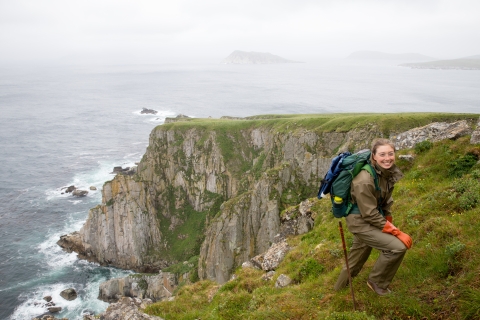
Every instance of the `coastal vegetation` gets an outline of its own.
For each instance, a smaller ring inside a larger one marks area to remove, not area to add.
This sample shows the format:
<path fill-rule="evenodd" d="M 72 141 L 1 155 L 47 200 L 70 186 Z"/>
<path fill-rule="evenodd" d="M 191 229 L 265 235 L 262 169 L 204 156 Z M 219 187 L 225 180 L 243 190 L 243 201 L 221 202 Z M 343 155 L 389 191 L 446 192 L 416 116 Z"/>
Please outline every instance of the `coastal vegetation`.
<path fill-rule="evenodd" d="M 398 155 L 414 155 L 414 161 L 400 159 L 396 162 L 406 175 L 396 186 L 394 193 L 394 224 L 413 237 L 414 245 L 408 252 L 391 286 L 394 293 L 386 297 L 379 297 L 366 286 L 367 276 L 377 256 L 374 252 L 353 282 L 358 311 L 354 311 L 349 288 L 334 292 L 333 287 L 344 260 L 338 228 L 338 220 L 330 214 L 330 201 L 310 198 L 315 203 L 311 210 L 315 220 L 315 227 L 306 234 L 288 237 L 287 241 L 292 248 L 278 268 L 272 280 L 264 280 L 265 272 L 254 268 L 236 268 L 233 279 L 222 285 L 206 280 L 183 285 L 177 290 L 175 301 L 162 301 L 147 307 L 146 313 L 170 319 L 480 319 L 480 239 L 477 234 L 480 229 L 480 146 L 469 144 L 469 135 L 455 140 L 444 140 L 437 142 L 424 142 L 411 149 L 399 151 Z M 227 135 L 227 127 L 247 128 L 258 122 L 285 132 L 305 128 L 319 132 L 332 131 L 348 131 L 374 122 L 387 137 L 390 132 L 400 132 L 436 121 L 450 121 L 462 119 L 474 119 L 474 115 L 444 114 L 378 114 L 352 115 L 257 116 L 237 121 L 225 121 L 209 119 L 195 119 L 164 125 L 181 130 L 189 130 L 193 125 Z M 285 288 L 275 288 L 276 279 L 283 274 L 289 276 L 294 282 Z M 347 247 L 352 241 L 351 233 L 346 232 Z M 192 265 L 198 259 L 194 255 Z"/>

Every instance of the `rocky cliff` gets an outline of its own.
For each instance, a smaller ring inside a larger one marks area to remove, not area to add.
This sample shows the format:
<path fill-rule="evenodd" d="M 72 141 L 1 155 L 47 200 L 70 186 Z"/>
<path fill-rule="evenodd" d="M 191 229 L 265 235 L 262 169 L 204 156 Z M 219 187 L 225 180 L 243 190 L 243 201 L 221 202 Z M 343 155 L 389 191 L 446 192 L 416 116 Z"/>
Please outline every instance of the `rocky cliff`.
<path fill-rule="evenodd" d="M 281 230 L 280 213 L 285 209 L 315 195 L 319 182 L 328 168 L 332 156 L 345 149 L 356 150 L 368 147 L 372 139 L 386 134 L 380 125 L 367 122 L 346 131 L 331 129 L 331 119 L 325 116 L 303 118 L 224 120 L 199 119 L 158 126 L 151 132 L 149 145 L 134 175 L 119 175 L 104 185 L 102 203 L 90 211 L 87 221 L 79 232 L 62 237 L 59 242 L 64 248 L 78 252 L 80 256 L 100 263 L 143 272 L 156 271 L 174 263 L 186 260 L 192 256 L 199 255 L 198 274 L 201 279 L 210 279 L 222 283 L 227 281 L 234 268 L 253 257 L 264 252 L 276 241 Z M 474 120 L 466 119 L 464 134 L 470 133 Z M 399 143 L 412 136 L 407 134 Z M 426 139 L 421 135 L 413 135 L 419 139 Z M 390 128 L 390 136 L 395 128 Z"/>

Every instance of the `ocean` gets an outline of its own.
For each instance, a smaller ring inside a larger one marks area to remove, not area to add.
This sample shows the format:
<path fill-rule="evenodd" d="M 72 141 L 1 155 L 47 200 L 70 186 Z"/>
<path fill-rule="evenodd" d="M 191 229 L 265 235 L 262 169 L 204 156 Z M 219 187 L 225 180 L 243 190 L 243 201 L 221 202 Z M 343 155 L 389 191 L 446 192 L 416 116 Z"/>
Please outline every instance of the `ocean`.
<path fill-rule="evenodd" d="M 56 243 L 60 236 L 81 229 L 89 210 L 101 202 L 101 189 L 104 182 L 112 179 L 114 166 L 128 167 L 139 161 L 145 152 L 151 130 L 167 118 L 182 114 L 194 117 L 247 116 L 263 114 L 295 114 L 361 112 L 389 113 L 394 112 L 447 112 L 480 114 L 480 71 L 408 69 L 389 62 L 369 63 L 346 60 L 326 60 L 313 63 L 262 65 L 188 64 L 117 66 L 2 66 L 0 71 L 0 319 L 25 320 L 46 313 L 43 297 L 50 295 L 62 311 L 54 316 L 82 320 L 83 314 L 104 312 L 108 304 L 97 299 L 99 284 L 108 279 L 127 275 L 131 271 L 102 266 L 77 259 L 76 253 L 65 253 Z M 64 192 L 63 188 L 71 185 L 90 191 L 86 197 L 78 198 Z M 77 300 L 67 301 L 60 297 L 60 291 L 74 287 L 78 293 Z M 141 115 L 142 108 L 158 110 L 156 115 Z M 98 190 L 88 190 L 92 186 Z"/>

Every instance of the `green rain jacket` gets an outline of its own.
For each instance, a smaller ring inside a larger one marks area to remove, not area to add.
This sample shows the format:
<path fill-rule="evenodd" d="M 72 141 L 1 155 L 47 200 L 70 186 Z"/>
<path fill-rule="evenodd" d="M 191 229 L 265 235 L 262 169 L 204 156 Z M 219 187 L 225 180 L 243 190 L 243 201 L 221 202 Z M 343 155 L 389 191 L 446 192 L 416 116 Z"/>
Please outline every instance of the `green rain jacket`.
<path fill-rule="evenodd" d="M 377 202 L 380 197 L 379 192 L 375 190 L 374 178 L 366 170 L 362 170 L 353 180 L 351 186 L 351 195 L 352 199 L 358 206 L 360 214 L 351 213 L 346 218 L 346 223 L 349 230 L 352 234 L 360 233 L 376 229 L 382 230 L 387 220 L 379 211 Z M 395 183 L 403 177 L 402 172 L 394 165 L 388 170 L 376 165 L 374 168 L 378 176 L 378 180 L 379 184 L 382 202 L 380 205 L 385 216 L 391 215 L 391 207 L 393 203 L 392 195 Z"/>

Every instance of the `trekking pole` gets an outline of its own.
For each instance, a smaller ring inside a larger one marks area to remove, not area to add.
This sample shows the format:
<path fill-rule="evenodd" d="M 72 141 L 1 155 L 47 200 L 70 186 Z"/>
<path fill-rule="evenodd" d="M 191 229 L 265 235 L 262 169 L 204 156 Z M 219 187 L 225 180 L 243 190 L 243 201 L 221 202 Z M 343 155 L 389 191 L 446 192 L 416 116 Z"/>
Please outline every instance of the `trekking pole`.
<path fill-rule="evenodd" d="M 350 286 L 353 303 L 353 306 L 355 312 L 356 310 L 356 304 L 354 294 L 352 281 L 349 267 L 346 246 L 343 229 L 341 220 L 340 222 L 339 220 L 339 228 L 341 236 L 343 248 L 346 264 L 347 271 L 348 275 L 349 284 Z"/>

